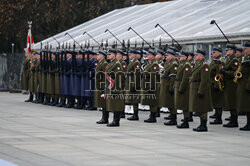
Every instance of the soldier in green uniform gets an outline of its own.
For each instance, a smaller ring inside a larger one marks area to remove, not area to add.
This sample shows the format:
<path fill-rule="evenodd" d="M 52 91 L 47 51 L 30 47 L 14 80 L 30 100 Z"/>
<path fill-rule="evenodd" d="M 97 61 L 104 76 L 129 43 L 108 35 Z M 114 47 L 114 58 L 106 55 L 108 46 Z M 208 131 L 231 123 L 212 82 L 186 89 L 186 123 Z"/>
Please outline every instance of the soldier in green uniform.
<path fill-rule="evenodd" d="M 180 52 L 179 57 L 180 62 L 178 67 L 175 82 L 175 90 L 174 95 L 175 109 L 183 110 L 184 119 L 182 124 L 178 125 L 177 124 L 177 128 L 189 128 L 189 118 L 190 114 L 188 109 L 189 105 L 189 79 L 191 75 L 191 70 L 192 68 L 190 63 L 187 59 L 189 55 L 189 53 L 188 52 L 183 50 L 183 51 Z"/>
<path fill-rule="evenodd" d="M 57 52 L 55 54 L 55 62 L 54 77 L 55 81 L 54 82 L 54 87 L 55 87 L 54 91 L 55 95 L 55 99 L 53 103 L 52 102 L 51 106 L 55 106 L 58 105 L 59 101 L 60 100 L 58 99 L 63 100 L 61 95 L 61 91 L 60 76 L 60 54 L 61 53 Z"/>
<path fill-rule="evenodd" d="M 210 118 L 214 118 L 216 119 L 212 122 L 209 123 L 212 124 L 222 124 L 222 109 L 224 106 L 224 92 L 223 94 L 224 88 L 224 84 L 223 75 L 222 75 L 219 73 L 222 68 L 224 68 L 224 64 L 222 56 L 222 49 L 219 47 L 214 47 L 213 49 L 210 66 L 210 73 L 211 89 L 212 101 L 213 107 L 215 110 L 215 114 L 210 116 Z"/>
<path fill-rule="evenodd" d="M 106 125 L 109 127 L 116 127 L 120 125 L 120 115 L 121 113 L 124 109 L 124 99 L 122 93 L 123 87 L 122 83 L 124 80 L 124 76 L 123 78 L 124 73 L 122 71 L 122 66 L 120 62 L 116 59 L 116 50 L 112 49 L 111 48 L 108 52 L 108 56 L 107 56 L 110 61 L 110 62 L 107 66 L 105 71 L 106 77 L 106 85 L 105 89 L 106 93 L 105 99 L 106 97 L 106 107 L 107 111 L 115 113 L 114 114 L 113 121 L 110 123 Z"/>
<path fill-rule="evenodd" d="M 122 50 L 117 50 L 116 59 L 121 63 L 122 67 L 122 71 L 124 74 L 125 77 L 127 75 L 125 74 L 127 71 L 127 64 L 123 59 L 124 54 L 125 56 L 125 52 Z M 121 111 L 121 116 L 119 117 L 124 118 L 125 118 L 125 99 L 124 102 L 124 108 L 122 112 Z M 125 86 L 125 82 L 122 82 L 122 89 L 124 90 Z M 124 91 L 123 92 L 124 95 Z"/>
<path fill-rule="evenodd" d="M 140 70 L 141 66 L 136 56 L 137 52 L 136 50 L 132 49 L 130 49 L 129 54 L 129 64 L 127 67 L 127 76 L 125 82 L 125 103 L 128 105 L 133 105 L 134 112 L 132 116 L 126 119 L 133 121 L 138 120 L 139 120 L 138 111 L 138 104 L 140 101 L 139 95 L 140 93 Z"/>
<path fill-rule="evenodd" d="M 33 97 L 35 93 L 35 83 L 34 85 L 35 81 L 34 83 L 35 79 L 35 71 L 37 60 L 37 59 L 36 55 L 32 55 L 32 60 L 31 58 L 32 63 L 30 64 L 29 79 L 29 90 Z M 33 99 L 32 100 L 33 102 Z"/>
<path fill-rule="evenodd" d="M 49 80 L 48 85 L 49 83 L 48 88 L 48 94 L 50 95 L 51 99 L 51 100 L 48 104 L 48 105 L 53 106 L 54 106 L 58 103 L 55 102 L 58 101 L 58 97 L 59 96 L 55 95 L 55 80 L 56 64 L 56 54 L 55 52 L 51 52 L 51 56 L 49 68 L 49 75 L 48 82 Z"/>
<path fill-rule="evenodd" d="M 162 73 L 164 69 L 164 58 L 165 52 L 163 50 L 159 49 L 158 48 L 157 53 L 155 59 L 159 67 L 159 74 L 156 76 L 159 76 L 155 79 L 157 79 L 156 83 L 157 81 L 156 89 L 157 87 L 156 91 L 157 89 L 156 93 L 157 95 L 155 96 L 159 99 L 160 97 L 160 76 Z M 160 117 L 160 111 L 161 107 L 159 105 L 159 100 L 156 101 L 158 101 L 158 106 L 157 110 L 156 117 Z"/>
<path fill-rule="evenodd" d="M 28 58 L 28 54 L 26 54 L 26 59 L 24 61 L 23 65 L 22 80 L 22 86 L 24 90 L 28 91 L 29 85 L 29 74 L 30 66 L 31 62 L 29 56 Z M 25 100 L 25 102 L 29 102 L 33 101 L 33 94 L 31 93 L 29 93 L 29 99 L 27 100 Z"/>
<path fill-rule="evenodd" d="M 39 90 L 39 76 L 40 60 L 40 54 L 36 53 L 35 52 L 36 62 L 36 63 L 34 67 L 35 67 L 34 76 L 34 87 L 35 101 L 34 99 L 33 103 L 38 103 L 39 97 L 40 99 Z"/>
<path fill-rule="evenodd" d="M 235 53 L 236 47 L 232 44 L 227 44 L 226 49 L 226 57 L 225 66 L 224 68 L 220 70 L 220 74 L 224 74 L 223 75 L 225 86 L 224 91 L 225 103 L 225 107 L 229 109 L 231 117 L 230 121 L 228 124 L 224 124 L 223 127 L 238 127 L 238 114 L 236 109 L 236 105 L 237 97 L 236 99 L 237 84 L 235 84 L 233 80 L 234 78 L 234 74 L 237 69 L 239 65 L 239 60 L 235 57 Z"/>
<path fill-rule="evenodd" d="M 236 58 L 240 61 L 238 62 L 242 62 L 244 56 L 243 55 L 243 49 L 239 47 L 236 47 L 236 52 L 235 54 Z M 238 111 L 238 115 L 241 116 L 242 115 L 246 115 L 246 113 L 240 110 L 236 110 Z"/>
<path fill-rule="evenodd" d="M 106 54 L 103 50 L 100 50 L 97 56 L 98 63 L 96 67 L 95 78 L 95 83 L 94 100 L 94 106 L 97 108 L 101 108 L 102 110 L 102 116 L 101 120 L 100 120 L 95 123 L 100 124 L 108 124 L 109 114 L 108 110 L 107 112 L 106 109 L 106 102 L 104 97 L 105 93 L 105 79 L 106 81 L 105 75 L 105 71 L 108 64 L 106 60 L 107 55 Z"/>
<path fill-rule="evenodd" d="M 160 87 L 160 97 L 159 106 L 162 107 L 167 107 L 169 110 L 170 112 L 170 116 L 163 118 L 168 120 L 170 121 L 164 123 L 164 125 L 177 125 L 177 120 L 176 122 L 177 114 L 177 110 L 175 109 L 174 96 L 174 87 L 176 75 L 178 67 L 178 62 L 175 57 L 176 56 L 176 52 L 172 51 L 174 50 L 169 49 L 166 54 L 166 63 L 164 67 L 163 73 L 161 78 Z"/>
<path fill-rule="evenodd" d="M 195 56 L 195 61 L 197 62 L 195 66 L 192 71 L 192 74 L 190 79 L 189 106 L 189 110 L 193 112 L 197 112 L 199 115 L 201 123 L 198 127 L 193 129 L 194 131 L 201 132 L 206 132 L 207 130 L 207 113 L 211 111 L 212 111 L 212 101 L 211 97 L 210 80 L 210 71 L 209 66 L 205 61 L 205 57 L 206 53 L 205 50 L 201 49 L 197 49 Z"/>
<path fill-rule="evenodd" d="M 148 52 L 148 62 L 144 69 L 142 77 L 141 86 L 141 104 L 144 105 L 149 105 L 150 107 L 150 114 L 149 119 L 143 121 L 146 123 L 156 123 L 156 114 L 158 105 L 156 100 L 160 100 L 156 98 L 157 96 L 156 91 L 157 93 L 156 86 L 157 76 L 159 73 L 159 67 L 156 61 L 155 60 L 156 53 L 154 50 L 150 49 Z"/>
<path fill-rule="evenodd" d="M 237 81 L 234 81 L 238 83 L 237 94 L 237 110 L 243 111 L 246 112 L 247 120 L 247 124 L 243 127 L 239 129 L 245 131 L 250 131 L 250 103 L 249 105 L 250 97 L 250 41 L 247 41 L 244 45 L 245 49 L 244 47 L 245 58 L 242 60 L 240 65 L 237 71 L 238 71 L 238 75 L 237 73 L 235 73 L 236 77 L 238 77 Z"/>

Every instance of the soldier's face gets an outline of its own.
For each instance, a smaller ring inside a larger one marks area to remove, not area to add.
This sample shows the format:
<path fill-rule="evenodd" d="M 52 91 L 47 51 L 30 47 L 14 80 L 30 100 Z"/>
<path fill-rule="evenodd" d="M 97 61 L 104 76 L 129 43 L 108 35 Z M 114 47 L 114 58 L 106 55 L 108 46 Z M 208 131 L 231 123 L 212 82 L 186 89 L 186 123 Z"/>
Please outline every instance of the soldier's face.
<path fill-rule="evenodd" d="M 127 60 L 127 56 L 123 56 L 123 60 Z"/>
<path fill-rule="evenodd" d="M 204 59 L 204 56 L 201 54 L 196 54 L 194 58 L 195 58 L 195 61 L 200 61 Z"/>
<path fill-rule="evenodd" d="M 168 61 L 170 61 L 175 57 L 171 54 L 167 54 L 166 59 Z"/>
<path fill-rule="evenodd" d="M 129 60 L 131 60 L 135 59 L 135 56 L 137 55 L 133 54 L 129 54 Z"/>
<path fill-rule="evenodd" d="M 109 55 L 108 53 L 108 59 L 113 60 L 111 59 L 115 59 L 115 54 L 114 53 L 110 53 Z"/>
<path fill-rule="evenodd" d="M 242 56 L 242 52 L 238 51 L 237 51 L 235 55 L 237 57 L 241 57 Z"/>
<path fill-rule="evenodd" d="M 250 48 L 245 48 L 244 51 L 245 55 L 250 55 Z"/>
<path fill-rule="evenodd" d="M 192 56 L 188 56 L 188 61 L 190 61 L 194 58 Z"/>
<path fill-rule="evenodd" d="M 221 53 L 217 51 L 216 51 L 212 53 L 212 57 L 215 58 L 216 58 L 221 55 Z"/>
<path fill-rule="evenodd" d="M 156 59 L 158 60 L 163 58 L 164 57 L 160 54 L 157 54 L 155 58 Z"/>
<path fill-rule="evenodd" d="M 118 60 L 121 60 L 123 58 L 121 54 L 118 53 L 116 56 L 117 61 Z"/>
<path fill-rule="evenodd" d="M 98 62 L 99 61 L 104 59 L 105 58 L 103 54 L 98 54 L 97 57 Z"/>
<path fill-rule="evenodd" d="M 233 55 L 234 54 L 234 50 L 230 49 L 231 50 L 226 50 L 226 55 Z"/>
<path fill-rule="evenodd" d="M 180 61 L 184 61 L 188 58 L 185 56 L 181 56 L 179 57 Z"/>
<path fill-rule="evenodd" d="M 141 58 L 141 54 L 137 54 L 136 56 L 138 60 L 139 59 Z"/>
<path fill-rule="evenodd" d="M 68 59 L 72 57 L 72 55 L 71 54 L 67 54 L 67 57 Z"/>
<path fill-rule="evenodd" d="M 53 55 L 51 56 L 54 61 L 55 58 L 55 54 L 51 54 Z"/>
<path fill-rule="evenodd" d="M 156 57 L 152 54 L 149 54 L 148 56 L 148 60 L 154 60 L 155 58 Z"/>

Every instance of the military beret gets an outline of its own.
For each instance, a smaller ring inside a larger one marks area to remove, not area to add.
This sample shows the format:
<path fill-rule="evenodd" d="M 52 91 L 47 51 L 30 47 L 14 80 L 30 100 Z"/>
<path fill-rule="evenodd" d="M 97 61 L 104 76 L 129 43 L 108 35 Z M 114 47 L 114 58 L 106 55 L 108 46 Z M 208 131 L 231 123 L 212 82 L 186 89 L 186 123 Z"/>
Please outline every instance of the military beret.
<path fill-rule="evenodd" d="M 171 46 L 167 48 L 170 49 L 176 52 L 180 51 L 174 46 Z"/>
<path fill-rule="evenodd" d="M 119 49 L 118 51 L 117 49 L 117 53 L 118 53 L 124 56 L 125 54 L 125 52 L 124 51 Z"/>
<path fill-rule="evenodd" d="M 243 52 L 243 49 L 240 47 L 236 47 L 236 51 L 239 52 Z"/>
<path fill-rule="evenodd" d="M 96 55 L 96 52 L 89 50 L 85 52 L 87 53 L 85 54 L 89 54 Z"/>
<path fill-rule="evenodd" d="M 197 49 L 195 54 L 202 54 L 204 57 L 206 55 L 206 51 L 203 49 L 199 48 Z"/>
<path fill-rule="evenodd" d="M 130 54 L 137 54 L 137 50 L 135 49 L 131 49 L 127 52 Z"/>
<path fill-rule="evenodd" d="M 176 52 L 171 49 L 168 49 L 166 53 L 165 54 L 165 55 L 170 54 L 174 56 L 176 56 Z"/>
<path fill-rule="evenodd" d="M 222 52 L 222 49 L 219 47 L 214 47 L 212 51 L 215 52 Z"/>
<path fill-rule="evenodd" d="M 245 48 L 250 48 L 250 41 L 246 41 L 244 45 Z"/>
<path fill-rule="evenodd" d="M 189 53 L 187 51 L 183 50 L 179 53 L 179 56 L 184 56 L 188 57 L 189 55 Z"/>
<path fill-rule="evenodd" d="M 107 54 L 104 52 L 106 51 L 101 50 L 100 49 L 98 53 L 104 55 L 106 58 Z"/>
<path fill-rule="evenodd" d="M 112 48 L 108 50 L 107 54 L 112 54 L 112 53 L 116 54 L 117 53 L 115 49 Z"/>
<path fill-rule="evenodd" d="M 187 52 L 190 54 L 188 55 L 194 57 L 194 53 L 192 52 Z"/>
<path fill-rule="evenodd" d="M 158 54 L 164 55 L 165 53 L 163 50 L 159 49 L 157 51 Z"/>
<path fill-rule="evenodd" d="M 229 50 L 236 50 L 236 48 L 234 44 L 229 44 L 231 43 L 227 44 L 225 49 L 226 51 Z"/>
<path fill-rule="evenodd" d="M 151 54 L 155 56 L 156 54 L 156 53 L 153 49 L 149 49 L 148 53 Z"/>

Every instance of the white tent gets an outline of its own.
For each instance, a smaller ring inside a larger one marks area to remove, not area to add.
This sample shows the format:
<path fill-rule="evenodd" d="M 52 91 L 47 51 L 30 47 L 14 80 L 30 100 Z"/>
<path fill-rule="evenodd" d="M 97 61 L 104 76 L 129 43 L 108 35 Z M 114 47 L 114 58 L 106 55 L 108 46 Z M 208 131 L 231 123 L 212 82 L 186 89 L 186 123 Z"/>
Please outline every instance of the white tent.
<path fill-rule="evenodd" d="M 104 31 L 108 29 L 119 38 L 118 39 L 127 41 L 129 40 L 132 45 L 136 40 L 138 43 L 143 41 L 132 31 L 127 31 L 130 26 L 141 35 L 145 39 L 149 42 L 158 42 L 160 38 L 165 43 L 171 43 L 172 39 L 162 30 L 159 27 L 155 28 L 155 24 L 159 24 L 170 33 L 180 44 L 212 43 L 210 42 L 222 42 L 226 41 L 219 30 L 215 25 L 210 25 L 210 20 L 215 20 L 228 37 L 230 41 L 235 41 L 250 40 L 250 0 L 175 0 L 173 1 L 156 3 L 144 5 L 136 5 L 131 7 L 115 10 L 89 21 L 54 36 L 59 41 L 61 45 L 67 43 L 73 46 L 73 40 L 65 34 L 67 32 L 79 43 L 83 45 L 89 41 L 91 46 L 98 46 L 89 36 L 83 34 L 86 30 L 95 39 L 99 42 L 108 40 L 109 45 L 113 44 L 116 39 L 109 33 Z M 58 46 L 58 43 L 51 37 L 40 42 L 44 44 L 49 43 L 54 48 Z M 35 44 L 35 49 L 40 49 L 41 43 L 39 42 Z"/>

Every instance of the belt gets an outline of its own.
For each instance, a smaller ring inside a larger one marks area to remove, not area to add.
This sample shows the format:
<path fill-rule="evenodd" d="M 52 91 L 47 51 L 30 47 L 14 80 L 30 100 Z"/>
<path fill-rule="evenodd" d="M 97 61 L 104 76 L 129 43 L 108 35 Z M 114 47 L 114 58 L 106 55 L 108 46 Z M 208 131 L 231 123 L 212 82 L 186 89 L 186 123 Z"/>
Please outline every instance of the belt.
<path fill-rule="evenodd" d="M 191 82 L 201 82 L 201 80 L 191 80 Z"/>

